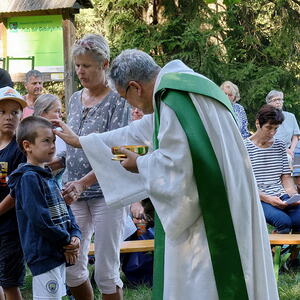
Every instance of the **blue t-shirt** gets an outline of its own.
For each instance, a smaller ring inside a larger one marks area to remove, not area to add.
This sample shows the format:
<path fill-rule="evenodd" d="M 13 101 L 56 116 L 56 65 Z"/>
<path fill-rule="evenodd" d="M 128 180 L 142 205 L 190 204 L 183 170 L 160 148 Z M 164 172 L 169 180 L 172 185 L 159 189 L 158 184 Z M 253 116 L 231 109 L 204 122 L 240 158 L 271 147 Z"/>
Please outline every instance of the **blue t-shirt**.
<path fill-rule="evenodd" d="M 10 190 L 7 184 L 8 177 L 18 166 L 21 162 L 26 162 L 26 158 L 19 148 L 16 141 L 15 136 L 11 141 L 4 149 L 0 150 L 0 202 L 9 194 Z M 4 234 L 18 230 L 17 222 L 16 218 L 15 209 L 11 209 L 11 210 L 4 214 L 0 216 L 0 234 Z"/>

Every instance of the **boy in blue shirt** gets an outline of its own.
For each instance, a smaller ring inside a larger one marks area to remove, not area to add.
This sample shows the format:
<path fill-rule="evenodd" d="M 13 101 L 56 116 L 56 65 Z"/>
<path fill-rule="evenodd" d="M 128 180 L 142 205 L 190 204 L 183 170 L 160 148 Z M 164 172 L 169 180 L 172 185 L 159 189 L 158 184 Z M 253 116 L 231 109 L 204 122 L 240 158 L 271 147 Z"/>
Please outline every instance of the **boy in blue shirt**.
<path fill-rule="evenodd" d="M 25 257 L 26 262 L 33 275 L 33 299 L 59 299 L 66 294 L 65 283 L 65 279 L 66 263 L 74 264 L 78 257 L 81 234 L 70 208 L 65 203 L 57 183 L 53 177 L 49 168 L 45 167 L 46 163 L 50 162 L 55 154 L 55 136 L 52 131 L 52 126 L 50 122 L 44 118 L 31 116 L 22 120 L 17 130 L 17 141 L 21 149 L 26 153 L 27 159 L 27 163 L 21 165 L 10 175 L 8 184 L 11 190 L 11 194 L 16 200 L 16 211 L 21 242 Z"/>
<path fill-rule="evenodd" d="M 8 176 L 17 168 L 19 164 L 26 161 L 26 158 L 20 150 L 17 144 L 15 136 L 15 132 L 21 118 L 23 108 L 26 107 L 26 102 L 17 91 L 8 86 L 0 89 L 0 286 L 2 286 L 7 300 L 22 300 L 19 288 L 23 283 L 25 274 L 24 259 L 19 237 L 17 222 L 14 206 L 14 199 L 10 197 L 7 182 Z"/>

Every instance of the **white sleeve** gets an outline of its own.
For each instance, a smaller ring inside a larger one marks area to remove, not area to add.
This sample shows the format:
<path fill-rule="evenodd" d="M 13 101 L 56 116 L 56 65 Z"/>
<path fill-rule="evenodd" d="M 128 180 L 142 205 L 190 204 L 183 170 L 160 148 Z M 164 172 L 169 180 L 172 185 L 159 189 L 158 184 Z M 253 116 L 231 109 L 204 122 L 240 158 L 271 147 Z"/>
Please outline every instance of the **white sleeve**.
<path fill-rule="evenodd" d="M 113 146 L 138 144 L 148 145 L 151 152 L 152 144 L 152 131 L 153 133 L 152 116 L 146 115 L 141 120 L 133 122 L 128 126 L 100 134 L 96 133 L 80 137 L 80 142 L 85 153 L 94 171 L 101 188 L 103 192 L 106 203 L 111 206 L 125 206 L 131 203 L 142 200 L 148 197 L 139 174 L 134 174 L 127 171 L 122 167 L 118 161 L 112 161 L 111 147 Z"/>
<path fill-rule="evenodd" d="M 148 115 L 145 115 L 142 119 L 131 122 L 128 126 L 116 129 L 111 131 L 105 132 L 100 134 L 103 142 L 109 147 L 124 145 L 147 145 L 152 149 L 153 122 L 153 115 L 152 114 Z"/>

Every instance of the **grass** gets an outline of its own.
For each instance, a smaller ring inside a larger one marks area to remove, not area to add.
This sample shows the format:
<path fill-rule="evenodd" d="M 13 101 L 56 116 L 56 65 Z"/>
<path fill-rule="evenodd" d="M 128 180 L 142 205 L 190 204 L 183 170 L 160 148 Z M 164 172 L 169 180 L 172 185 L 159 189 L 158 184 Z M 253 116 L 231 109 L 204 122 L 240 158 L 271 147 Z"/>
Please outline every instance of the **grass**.
<path fill-rule="evenodd" d="M 300 300 L 300 272 L 289 272 L 285 273 L 281 273 L 279 276 L 278 287 L 280 298 L 280 300 Z M 151 289 L 145 286 L 141 286 L 135 289 L 124 288 L 124 300 L 151 300 Z M 25 284 L 21 291 L 23 296 L 24 300 L 32 300 L 31 283 L 31 276 L 29 271 L 28 271 Z M 98 289 L 94 289 L 95 296 L 95 300 L 101 300 L 102 298 L 100 293 Z M 68 300 L 68 297 L 64 297 L 63 300 Z"/>
<path fill-rule="evenodd" d="M 295 272 L 291 272 L 289 273 L 283 273 L 279 275 L 278 288 L 279 292 L 280 300 L 300 300 L 300 274 L 299 272 L 293 273 Z"/>
<path fill-rule="evenodd" d="M 151 300 L 151 289 L 145 286 L 139 286 L 138 288 L 134 289 L 124 287 L 124 300 Z M 25 280 L 23 288 L 21 290 L 22 295 L 24 300 L 31 300 L 32 298 L 32 277 L 29 270 L 27 269 L 26 277 Z M 100 300 L 102 299 L 101 294 L 97 288 L 94 289 L 95 300 Z M 61 298 L 64 300 L 68 300 L 70 298 L 66 297 Z M 122 279 L 125 283 L 125 287 L 126 285 L 126 279 L 122 278 Z"/>

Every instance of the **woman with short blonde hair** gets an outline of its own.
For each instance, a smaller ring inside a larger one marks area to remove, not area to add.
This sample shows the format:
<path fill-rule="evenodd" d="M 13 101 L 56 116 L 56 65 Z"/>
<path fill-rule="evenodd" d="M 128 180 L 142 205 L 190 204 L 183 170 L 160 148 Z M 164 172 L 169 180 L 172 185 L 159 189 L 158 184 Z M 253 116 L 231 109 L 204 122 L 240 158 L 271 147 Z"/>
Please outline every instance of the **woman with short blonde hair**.
<path fill-rule="evenodd" d="M 250 134 L 247 127 L 248 126 L 248 122 L 246 113 L 242 105 L 241 105 L 237 103 L 240 99 L 240 95 L 238 87 L 233 83 L 230 81 L 226 81 L 222 83 L 220 87 L 228 97 L 232 104 L 233 109 L 237 117 L 239 130 L 243 138 L 246 138 L 250 136 Z"/>
<path fill-rule="evenodd" d="M 122 300 L 122 283 L 119 270 L 120 265 L 119 254 L 122 237 L 124 219 L 126 212 L 124 208 L 112 208 L 107 206 L 100 187 L 92 172 L 92 167 L 83 151 L 67 145 L 66 158 L 66 171 L 63 177 L 67 190 L 79 195 L 78 199 L 70 204 L 82 234 L 79 258 L 76 264 L 67 268 L 67 284 L 76 300 L 94 300 L 93 291 L 89 280 L 88 255 L 91 238 L 94 232 L 95 258 L 95 269 L 94 278 L 97 285 L 101 291 L 103 300 Z M 73 44 L 72 53 L 76 73 L 83 88 L 72 95 L 69 101 L 67 123 L 77 135 L 81 136 L 96 132 L 100 133 L 127 125 L 130 117 L 130 107 L 122 97 L 108 86 L 106 73 L 109 67 L 110 52 L 108 44 L 103 36 L 95 34 L 88 34 Z M 79 185 L 81 191 L 77 193 Z"/>

